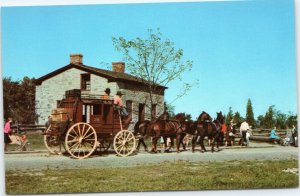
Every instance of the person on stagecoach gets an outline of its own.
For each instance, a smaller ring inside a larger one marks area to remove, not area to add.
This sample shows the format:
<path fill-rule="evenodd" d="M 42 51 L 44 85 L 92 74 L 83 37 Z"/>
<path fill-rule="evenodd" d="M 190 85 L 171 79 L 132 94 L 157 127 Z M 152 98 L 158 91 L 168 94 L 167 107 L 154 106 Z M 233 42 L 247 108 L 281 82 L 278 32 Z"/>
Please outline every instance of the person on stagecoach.
<path fill-rule="evenodd" d="M 110 94 L 111 92 L 110 88 L 107 88 L 104 90 L 105 94 L 100 97 L 101 99 L 108 100 L 110 98 Z"/>
<path fill-rule="evenodd" d="M 123 104 L 122 99 L 123 94 L 122 94 L 121 90 L 120 92 L 119 90 L 114 98 L 114 104 L 118 110 L 120 110 L 122 116 L 127 117 L 128 115 L 128 113 L 126 109 Z"/>

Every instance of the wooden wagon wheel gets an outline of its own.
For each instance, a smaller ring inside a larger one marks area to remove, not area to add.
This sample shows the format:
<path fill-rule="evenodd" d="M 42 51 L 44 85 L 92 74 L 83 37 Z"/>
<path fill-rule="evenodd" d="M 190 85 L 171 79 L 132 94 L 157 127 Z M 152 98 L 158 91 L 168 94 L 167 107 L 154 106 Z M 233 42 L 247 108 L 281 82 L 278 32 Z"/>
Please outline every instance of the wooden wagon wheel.
<path fill-rule="evenodd" d="M 60 141 L 60 136 L 58 135 L 52 135 L 51 132 L 51 125 L 46 129 L 44 137 L 44 143 L 48 151 L 52 154 L 62 154 L 65 149 L 65 148 L 64 144 Z"/>
<path fill-rule="evenodd" d="M 90 156 L 95 150 L 97 146 L 98 142 L 97 140 L 97 136 L 96 132 L 92 126 L 86 123 L 77 123 L 70 127 L 66 134 L 65 141 L 65 145 L 68 152 L 73 158 L 80 159 L 86 158 Z"/>
<path fill-rule="evenodd" d="M 114 138 L 114 149 L 116 153 L 120 156 L 125 157 L 133 153 L 133 152 L 136 148 L 136 140 L 134 135 L 131 131 L 125 130 L 121 130 L 123 131 L 118 132 Z"/>

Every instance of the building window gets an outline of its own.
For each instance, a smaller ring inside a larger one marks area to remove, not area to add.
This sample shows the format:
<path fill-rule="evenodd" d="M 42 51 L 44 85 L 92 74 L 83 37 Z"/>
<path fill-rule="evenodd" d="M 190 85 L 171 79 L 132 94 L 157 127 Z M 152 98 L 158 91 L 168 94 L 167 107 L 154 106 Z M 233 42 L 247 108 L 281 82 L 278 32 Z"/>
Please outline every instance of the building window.
<path fill-rule="evenodd" d="M 156 119 L 156 113 L 157 115 L 156 111 L 157 113 L 156 109 L 157 105 L 156 104 L 152 104 L 151 111 L 151 115 L 152 119 Z"/>
<path fill-rule="evenodd" d="M 81 74 L 81 89 L 83 90 L 87 90 L 89 91 L 91 86 L 90 79 L 90 74 Z"/>

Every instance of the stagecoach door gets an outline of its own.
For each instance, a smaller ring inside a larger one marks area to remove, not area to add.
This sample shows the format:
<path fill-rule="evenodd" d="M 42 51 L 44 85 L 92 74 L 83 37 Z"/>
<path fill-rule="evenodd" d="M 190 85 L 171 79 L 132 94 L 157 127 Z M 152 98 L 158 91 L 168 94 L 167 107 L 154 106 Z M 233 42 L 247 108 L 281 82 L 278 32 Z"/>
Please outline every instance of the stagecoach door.
<path fill-rule="evenodd" d="M 91 111 L 90 113 L 91 109 L 91 105 L 87 105 L 83 104 L 82 110 L 83 108 L 82 115 L 82 121 L 88 123 L 90 123 Z"/>

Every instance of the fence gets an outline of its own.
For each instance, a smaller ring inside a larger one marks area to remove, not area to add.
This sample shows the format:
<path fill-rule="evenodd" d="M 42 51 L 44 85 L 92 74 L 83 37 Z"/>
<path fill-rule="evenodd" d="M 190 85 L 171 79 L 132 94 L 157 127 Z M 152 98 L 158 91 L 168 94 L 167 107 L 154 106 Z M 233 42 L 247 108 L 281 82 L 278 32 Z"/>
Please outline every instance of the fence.
<path fill-rule="evenodd" d="M 19 134 L 19 133 L 28 132 L 43 132 L 45 129 L 46 128 L 45 125 L 41 125 L 27 124 L 19 124 L 15 125 L 12 125 L 11 127 L 13 130 L 15 132 Z"/>

